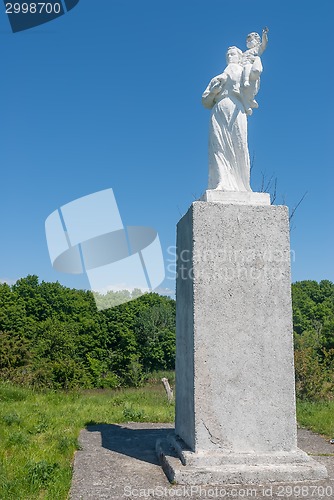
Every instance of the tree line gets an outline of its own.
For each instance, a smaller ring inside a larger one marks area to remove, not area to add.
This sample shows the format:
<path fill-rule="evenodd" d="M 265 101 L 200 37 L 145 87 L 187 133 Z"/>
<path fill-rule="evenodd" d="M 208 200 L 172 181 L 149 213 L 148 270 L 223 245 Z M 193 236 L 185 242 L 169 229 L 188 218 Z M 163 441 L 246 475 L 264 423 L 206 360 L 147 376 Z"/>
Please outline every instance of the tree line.
<path fill-rule="evenodd" d="M 100 300 L 113 307 L 98 312 L 92 292 L 67 288 L 58 283 L 39 282 L 38 277 L 30 275 L 17 281 L 14 285 L 0 284 L 0 379 L 39 388 L 68 389 L 77 387 L 86 388 L 113 388 L 129 385 L 139 386 L 151 372 L 159 370 L 173 370 L 175 366 L 175 300 L 153 293 L 138 296 L 138 290 L 133 292 L 133 300 L 117 305 L 124 298 L 121 292 L 110 292 Z M 326 279 L 319 283 L 315 281 L 304 281 L 293 283 L 292 290 L 296 385 L 297 397 L 304 399 L 326 399 L 334 397 L 334 284 Z"/>
<path fill-rule="evenodd" d="M 89 388 L 114 388 L 127 385 L 140 385 L 148 373 L 157 370 L 173 370 L 175 362 L 175 300 L 153 293 L 145 294 L 136 299 L 102 311 L 98 311 L 92 292 L 67 288 L 58 283 L 39 282 L 38 277 L 30 275 L 17 281 L 14 285 L 0 284 L 0 379 L 37 387 L 43 387 L 68 389 L 76 387 Z M 108 303 L 117 303 L 120 297 L 119 292 L 108 292 Z"/>
<path fill-rule="evenodd" d="M 334 398 L 334 284 L 326 279 L 319 282 L 309 280 L 297 282 L 292 285 L 293 318 L 294 332 L 295 362 L 296 391 L 298 398 L 311 400 L 330 399 Z"/>

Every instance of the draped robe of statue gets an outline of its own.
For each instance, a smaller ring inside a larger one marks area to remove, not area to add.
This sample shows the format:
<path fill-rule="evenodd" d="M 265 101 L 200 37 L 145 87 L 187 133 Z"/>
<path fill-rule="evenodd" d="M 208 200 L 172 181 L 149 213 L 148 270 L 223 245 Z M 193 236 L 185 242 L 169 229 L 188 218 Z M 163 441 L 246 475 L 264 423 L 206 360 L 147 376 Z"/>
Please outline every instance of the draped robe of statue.
<path fill-rule="evenodd" d="M 240 64 L 230 62 L 222 74 L 212 79 L 203 94 L 202 99 L 203 105 L 207 108 L 212 109 L 209 133 L 209 176 L 208 189 L 217 189 L 225 191 L 252 191 L 250 185 L 250 162 L 247 135 L 247 116 L 243 102 L 242 89 L 242 75 L 243 69 Z M 217 78 L 223 80 L 217 93 Z"/>

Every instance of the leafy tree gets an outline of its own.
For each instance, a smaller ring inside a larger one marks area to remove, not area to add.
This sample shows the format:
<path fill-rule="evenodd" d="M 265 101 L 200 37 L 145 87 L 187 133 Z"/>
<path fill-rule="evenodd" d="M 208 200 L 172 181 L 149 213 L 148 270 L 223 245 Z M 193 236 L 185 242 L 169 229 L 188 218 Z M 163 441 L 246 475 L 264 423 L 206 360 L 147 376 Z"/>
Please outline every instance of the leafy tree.
<path fill-rule="evenodd" d="M 14 332 L 18 333 L 23 331 L 26 324 L 26 310 L 25 303 L 24 299 L 13 293 L 9 285 L 5 283 L 0 284 L 0 331 Z"/>
<path fill-rule="evenodd" d="M 296 390 L 298 397 L 312 400 L 332 397 L 334 393 L 334 379 L 333 375 L 334 361 L 334 284 L 327 280 L 323 280 L 319 284 L 315 281 L 307 281 L 297 282 L 292 285 L 293 313 L 295 348 Z"/>
<path fill-rule="evenodd" d="M 175 306 L 173 301 L 157 294 L 141 294 L 140 290 L 115 292 L 110 292 L 101 298 L 109 305 L 122 304 L 98 312 L 94 295 L 89 291 L 70 289 L 58 283 L 39 282 L 38 276 L 30 275 L 19 280 L 12 286 L 0 283 L 0 377 L 24 384 L 41 387 L 65 388 L 78 387 L 117 387 L 121 385 L 140 385 L 149 371 L 160 368 L 170 368 L 174 367 L 175 347 Z M 136 299 L 124 303 L 124 299 Z"/>
<path fill-rule="evenodd" d="M 0 283 L 0 378 L 34 386 L 58 388 L 85 387 L 117 387 L 121 385 L 139 385 L 152 370 L 173 369 L 175 361 L 175 301 L 154 293 L 141 295 L 140 290 L 112 292 L 100 297 L 105 306 L 113 306 L 101 311 L 96 310 L 96 297 L 89 291 L 70 289 L 58 283 L 39 282 L 38 277 L 30 275 L 19 280 L 12 286 Z M 334 284 L 327 280 L 318 282 L 309 280 L 293 283 L 292 288 L 296 382 L 297 396 L 306 399 L 316 399 L 334 397 Z"/>

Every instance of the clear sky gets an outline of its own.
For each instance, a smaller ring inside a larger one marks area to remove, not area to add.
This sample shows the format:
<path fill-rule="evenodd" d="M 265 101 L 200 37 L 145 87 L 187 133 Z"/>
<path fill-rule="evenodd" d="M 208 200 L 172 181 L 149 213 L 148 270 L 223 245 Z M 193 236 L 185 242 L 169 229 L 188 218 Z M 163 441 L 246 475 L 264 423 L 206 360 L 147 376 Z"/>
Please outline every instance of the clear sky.
<path fill-rule="evenodd" d="M 307 279 L 334 281 L 333 250 L 333 184 L 334 100 L 333 96 L 334 68 L 331 55 L 334 12 L 334 2 L 327 0 L 312 2 L 284 0 L 237 1 L 213 0 L 80 0 L 79 4 L 67 14 L 37 28 L 13 34 L 1 2 L 0 9 L 0 42 L 1 94 L 0 98 L 1 232 L 0 279 L 12 282 L 29 274 L 37 274 L 41 280 L 56 281 L 71 287 L 89 287 L 86 278 L 56 272 L 51 266 L 45 238 L 44 223 L 49 214 L 59 207 L 82 196 L 112 187 L 125 225 L 151 226 L 158 231 L 166 260 L 170 257 L 167 248 L 175 246 L 175 225 L 193 201 L 201 195 L 207 185 L 207 139 L 209 112 L 201 106 L 201 95 L 210 79 L 224 69 L 226 48 L 233 44 L 245 50 L 245 37 L 250 32 L 269 26 L 269 44 L 262 58 L 264 68 L 258 100 L 260 107 L 249 120 L 249 150 L 254 159 L 252 185 L 253 191 L 260 190 L 262 172 L 266 178 L 278 177 L 277 203 L 294 207 L 307 190 L 307 195 L 294 216 L 290 243 L 296 255 L 292 267 L 293 281 Z M 173 274 L 168 271 L 163 287 L 174 289 Z"/>

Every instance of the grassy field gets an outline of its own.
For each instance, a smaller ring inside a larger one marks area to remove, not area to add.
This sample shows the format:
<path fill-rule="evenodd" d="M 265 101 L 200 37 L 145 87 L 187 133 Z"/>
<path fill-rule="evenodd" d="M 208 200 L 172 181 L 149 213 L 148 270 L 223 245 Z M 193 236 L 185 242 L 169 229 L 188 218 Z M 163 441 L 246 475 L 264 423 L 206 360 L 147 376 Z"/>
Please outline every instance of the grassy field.
<path fill-rule="evenodd" d="M 59 500 L 66 499 L 69 491 L 72 473 L 73 454 L 78 447 L 77 440 L 80 430 L 88 424 L 101 423 L 119 423 L 131 421 L 150 422 L 173 422 L 174 414 L 174 406 L 168 402 L 160 380 L 163 374 L 158 374 L 148 385 L 138 389 L 127 389 L 115 391 L 103 390 L 72 392 L 37 392 L 0 382 L 0 498 L 6 500 L 29 500 L 42 499 Z M 299 424 L 329 437 L 334 437 L 334 402 L 324 403 L 312 403 L 298 402 L 297 411 Z M 174 386 L 174 374 L 164 374 Z"/>
<path fill-rule="evenodd" d="M 300 402 L 297 403 L 297 418 L 299 425 L 310 429 L 329 438 L 334 438 L 334 401 L 324 402 Z M 334 452 L 334 445 L 333 447 L 333 454 Z"/>
<path fill-rule="evenodd" d="M 131 421 L 150 422 L 174 422 L 174 406 L 168 402 L 159 375 L 156 380 L 152 380 L 150 384 L 138 389 L 127 389 L 115 391 L 53 392 L 34 392 L 28 389 L 20 388 L 4 383 L 0 383 L 0 498 L 6 500 L 19 500 L 46 499 L 59 500 L 66 499 L 69 491 L 72 473 L 72 464 L 74 453 L 78 447 L 77 440 L 80 430 L 88 424 L 101 423 L 118 423 Z M 166 375 L 172 383 L 172 374 Z"/>

